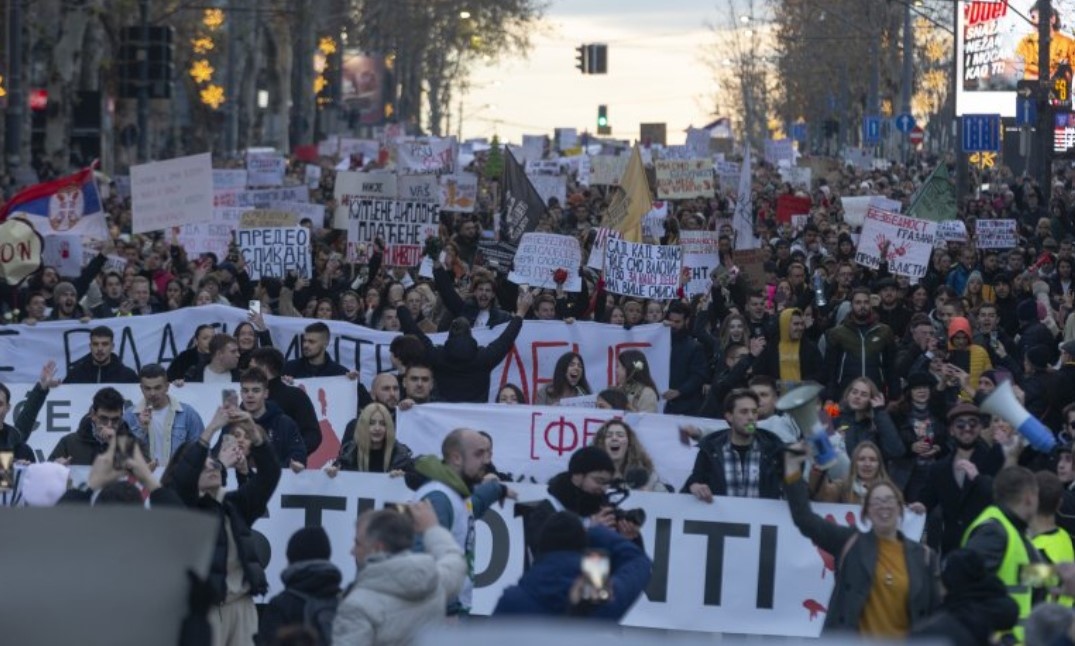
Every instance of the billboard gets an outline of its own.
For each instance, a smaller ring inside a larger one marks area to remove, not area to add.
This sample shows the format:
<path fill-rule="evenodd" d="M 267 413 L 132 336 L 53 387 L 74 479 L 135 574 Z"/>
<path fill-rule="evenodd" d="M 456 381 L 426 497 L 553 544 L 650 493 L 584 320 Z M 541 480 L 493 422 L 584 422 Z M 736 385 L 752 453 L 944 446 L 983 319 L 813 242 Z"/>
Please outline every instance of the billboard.
<path fill-rule="evenodd" d="M 1038 78 L 1037 0 L 1012 0 L 990 1 L 976 0 L 957 5 L 957 95 L 956 100 L 957 114 L 998 114 L 1014 118 L 1016 110 L 1015 92 L 1017 83 L 1022 80 L 1034 80 Z M 1052 34 L 1050 72 L 1052 78 L 1063 62 L 1075 68 L 1075 0 L 1052 0 L 1054 15 Z"/>
<path fill-rule="evenodd" d="M 385 119 L 385 105 L 386 101 L 385 90 L 387 71 L 384 58 L 380 56 L 370 56 L 354 50 L 347 50 L 343 56 L 342 69 L 341 100 L 348 109 L 357 113 L 359 123 L 363 125 L 381 125 Z"/>

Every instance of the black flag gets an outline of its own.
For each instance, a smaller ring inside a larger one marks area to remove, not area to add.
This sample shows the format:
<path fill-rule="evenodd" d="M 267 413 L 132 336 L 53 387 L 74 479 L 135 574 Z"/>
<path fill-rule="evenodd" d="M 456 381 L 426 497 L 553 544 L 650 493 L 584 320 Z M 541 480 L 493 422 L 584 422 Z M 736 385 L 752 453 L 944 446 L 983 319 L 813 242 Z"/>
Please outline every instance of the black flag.
<path fill-rule="evenodd" d="M 500 212 L 497 224 L 497 242 L 481 242 L 480 248 L 486 260 L 495 265 L 507 266 L 513 257 L 523 234 L 534 231 L 541 219 L 547 212 L 547 207 L 525 173 L 524 169 L 516 160 L 509 149 L 505 147 L 506 153 L 502 185 Z"/>

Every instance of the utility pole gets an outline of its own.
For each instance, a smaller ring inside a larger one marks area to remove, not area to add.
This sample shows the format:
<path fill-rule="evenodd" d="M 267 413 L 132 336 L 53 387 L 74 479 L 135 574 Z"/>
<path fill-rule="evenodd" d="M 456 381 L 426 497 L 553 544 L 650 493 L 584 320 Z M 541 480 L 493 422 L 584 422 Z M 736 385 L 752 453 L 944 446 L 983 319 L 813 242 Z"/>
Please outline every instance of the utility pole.
<path fill-rule="evenodd" d="M 1038 181 L 1042 197 L 1041 203 L 1047 210 L 1051 204 L 1053 139 L 1053 110 L 1050 102 L 1051 86 L 1050 52 L 1053 9 L 1051 0 L 1041 0 L 1038 4 L 1039 11 L 1038 38 L 1039 42 L 1038 53 L 1038 82 L 1039 86 L 1038 135 L 1040 162 Z"/>
<path fill-rule="evenodd" d="M 911 114 L 911 89 L 913 81 L 913 46 L 914 42 L 911 4 L 909 0 L 904 5 L 903 46 L 902 76 L 901 83 L 901 106 L 903 114 Z M 902 159 L 905 164 L 909 162 L 909 133 L 903 133 L 901 140 Z"/>
<path fill-rule="evenodd" d="M 149 36 L 148 0 L 139 0 L 139 15 L 140 19 L 139 42 L 137 49 L 138 77 L 137 110 L 137 120 L 138 134 L 137 149 L 138 161 L 142 163 L 149 161 L 148 146 L 149 98 L 149 62 L 148 58 Z"/>
<path fill-rule="evenodd" d="M 237 41 L 236 14 L 232 9 L 234 9 L 235 0 L 228 0 L 226 9 L 227 15 L 226 21 L 227 35 L 226 83 L 225 110 L 226 121 L 225 130 L 225 154 L 230 159 L 235 158 L 236 154 L 238 135 L 238 121 L 237 88 L 238 88 L 236 51 L 238 47 Z"/>
<path fill-rule="evenodd" d="M 956 165 L 956 186 L 957 206 L 967 191 L 969 177 L 967 156 L 962 150 L 962 118 L 959 114 L 956 99 L 960 85 L 963 81 L 959 76 L 959 61 L 956 43 L 957 35 L 953 32 L 953 54 L 951 74 L 952 82 L 950 90 L 952 99 L 953 113 L 953 121 L 952 125 L 955 139 L 954 145 Z M 959 13 L 964 9 L 959 2 L 952 2 L 952 25 L 959 25 Z"/>
<path fill-rule="evenodd" d="M 6 55 L 8 100 L 5 119 L 5 154 L 8 172 L 13 175 L 21 162 L 22 127 L 27 103 L 22 75 L 22 8 L 23 0 L 8 0 L 7 31 L 7 50 Z"/>

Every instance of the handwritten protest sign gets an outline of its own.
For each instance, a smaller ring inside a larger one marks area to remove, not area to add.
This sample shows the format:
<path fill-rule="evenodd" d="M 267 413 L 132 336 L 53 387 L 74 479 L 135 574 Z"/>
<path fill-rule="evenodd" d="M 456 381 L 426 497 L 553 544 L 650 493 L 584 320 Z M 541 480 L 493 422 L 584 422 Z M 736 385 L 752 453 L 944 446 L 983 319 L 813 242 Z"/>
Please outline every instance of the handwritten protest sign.
<path fill-rule="evenodd" d="M 965 243 L 968 239 L 968 233 L 964 222 L 960 220 L 946 220 L 938 223 L 935 246 L 940 247 L 945 247 L 947 242 L 958 242 Z"/>
<path fill-rule="evenodd" d="M 213 219 L 209 222 L 185 225 L 178 229 L 177 241 L 189 254 L 202 253 L 215 253 L 220 260 L 227 255 L 233 239 L 232 232 L 238 228 L 243 213 L 252 210 L 248 207 L 225 207 L 213 209 Z"/>
<path fill-rule="evenodd" d="M 566 181 L 566 176 L 560 175 L 531 175 L 527 174 L 528 178 L 544 203 L 548 204 L 550 198 L 556 198 L 562 208 L 566 203 L 567 190 Z"/>
<path fill-rule="evenodd" d="M 320 184 L 322 173 L 321 167 L 313 164 L 306 164 L 304 170 L 304 182 L 308 189 L 316 189 Z"/>
<path fill-rule="evenodd" d="M 872 269 L 878 269 L 882 261 L 887 261 L 890 273 L 917 278 L 923 277 L 927 271 L 936 235 L 936 223 L 870 207 L 867 213 L 854 259 L 857 263 Z M 887 245 L 887 252 L 881 256 Z"/>
<path fill-rule="evenodd" d="M 658 199 L 683 199 L 695 197 L 712 197 L 714 193 L 714 173 L 712 165 L 707 159 L 667 159 L 663 158 L 655 161 L 655 167 Z"/>
<path fill-rule="evenodd" d="M 275 211 L 267 209 L 252 209 L 241 214 L 239 227 L 245 228 L 294 227 L 298 225 L 298 218 L 294 213 L 281 211 Z"/>
<path fill-rule="evenodd" d="M 309 190 L 303 185 L 255 190 L 249 190 L 226 195 L 234 196 L 225 200 L 214 200 L 214 206 L 241 207 L 268 208 L 271 202 L 309 202 Z"/>
<path fill-rule="evenodd" d="M 810 190 L 812 179 L 812 171 L 810 167 L 794 166 L 786 168 L 781 168 L 779 172 L 783 180 L 792 185 L 792 188 Z"/>
<path fill-rule="evenodd" d="M 245 261 L 250 280 L 258 280 L 263 277 L 285 278 L 292 271 L 302 278 L 312 278 L 312 269 L 311 254 L 308 229 L 301 227 L 267 227 L 269 228 L 236 229 L 236 243 Z"/>
<path fill-rule="evenodd" d="M 1007 249 L 1015 247 L 1017 243 L 1016 221 L 1012 219 L 979 219 L 976 224 L 977 247 L 981 249 L 993 248 L 998 249 Z"/>
<path fill-rule="evenodd" d="M 664 223 L 668 216 L 669 208 L 669 203 L 665 201 L 656 201 L 652 203 L 652 209 L 643 217 L 642 226 L 642 232 L 643 238 L 648 238 L 654 241 L 659 240 L 664 234 Z"/>
<path fill-rule="evenodd" d="M 846 196 L 841 198 L 841 203 L 844 211 L 843 216 L 844 221 L 852 227 L 862 227 L 865 221 L 867 211 L 870 206 L 871 196 Z"/>
<path fill-rule="evenodd" d="M 397 158 L 397 166 L 402 172 L 419 174 L 426 173 L 432 173 L 437 174 L 454 172 L 455 162 L 453 152 L 453 139 L 429 137 L 420 139 L 399 141 L 396 144 Z"/>
<path fill-rule="evenodd" d="M 596 236 L 587 261 L 587 267 L 600 271 L 604 268 L 605 258 L 606 241 L 610 237 L 621 237 L 620 232 L 615 230 L 599 226 L 596 230 Z"/>
<path fill-rule="evenodd" d="M 589 185 L 618 185 L 626 169 L 630 156 L 626 155 L 619 156 L 605 155 L 590 156 L 590 166 Z"/>
<path fill-rule="evenodd" d="M 242 191 L 246 189 L 247 183 L 247 171 L 244 169 L 212 169 L 212 185 L 214 191 Z"/>
<path fill-rule="evenodd" d="M 415 201 L 440 204 L 440 193 L 438 181 L 436 175 L 398 175 L 397 180 L 397 198 L 403 201 Z"/>
<path fill-rule="evenodd" d="M 787 194 L 782 194 L 777 197 L 777 203 L 776 220 L 780 223 L 790 223 L 792 216 L 797 215 L 809 214 L 811 210 L 812 204 L 810 197 Z"/>
<path fill-rule="evenodd" d="M 210 153 L 183 157 L 131 167 L 132 232 L 140 233 L 163 230 L 177 225 L 207 221 L 211 218 L 213 206 L 213 179 Z"/>
<path fill-rule="evenodd" d="M 334 217 L 333 228 L 346 230 L 349 226 L 350 210 L 352 202 L 363 200 L 394 200 L 398 194 L 396 175 L 392 173 L 369 173 L 345 171 L 337 173 L 334 194 L 337 205 Z"/>
<path fill-rule="evenodd" d="M 312 225 L 316 228 L 324 228 L 325 208 L 324 204 L 280 201 L 282 202 L 272 202 L 268 205 L 269 210 L 285 212 L 294 214 L 300 222 L 305 218 L 310 218 Z"/>
<path fill-rule="evenodd" d="M 525 165 L 527 176 L 542 175 L 560 175 L 561 165 L 560 159 L 542 159 L 540 160 L 527 161 Z"/>
<path fill-rule="evenodd" d="M 680 246 L 683 251 L 683 264 L 684 270 L 689 270 L 685 291 L 690 295 L 701 294 L 707 292 L 710 286 L 710 274 L 719 264 L 719 259 L 717 251 L 718 235 L 717 231 L 696 230 L 696 231 L 680 231 Z"/>
<path fill-rule="evenodd" d="M 557 285 L 554 279 L 554 273 L 561 269 L 566 271 L 567 279 L 564 283 L 564 290 L 568 292 L 581 292 L 581 277 L 577 271 L 581 263 L 581 251 L 578 240 L 572 236 L 532 232 L 523 234 L 514 258 L 513 267 L 508 279 L 517 284 L 550 289 L 555 289 Z"/>
<path fill-rule="evenodd" d="M 611 293 L 657 300 L 672 300 L 677 298 L 683 254 L 682 248 L 678 246 L 653 245 L 629 242 L 610 237 L 606 242 L 605 267 L 606 289 Z"/>
<path fill-rule="evenodd" d="M 270 187 L 281 186 L 286 168 L 286 161 L 283 156 L 273 153 L 254 153 L 248 155 L 246 160 L 247 170 L 247 183 L 249 187 Z"/>
<path fill-rule="evenodd" d="M 468 213 L 473 212 L 477 202 L 478 192 L 478 184 L 477 175 L 470 173 L 462 173 L 451 175 L 441 175 L 440 180 L 441 204 L 443 210 Z"/>
<path fill-rule="evenodd" d="M 387 245 L 407 245 L 419 250 L 428 237 L 436 237 L 438 233 L 439 209 L 438 204 L 426 202 L 374 199 L 355 199 L 350 202 L 348 221 L 348 258 L 361 261 L 365 247 L 362 243 L 370 243 L 379 237 Z M 416 265 L 420 259 L 420 254 L 412 250 L 408 252 Z"/>

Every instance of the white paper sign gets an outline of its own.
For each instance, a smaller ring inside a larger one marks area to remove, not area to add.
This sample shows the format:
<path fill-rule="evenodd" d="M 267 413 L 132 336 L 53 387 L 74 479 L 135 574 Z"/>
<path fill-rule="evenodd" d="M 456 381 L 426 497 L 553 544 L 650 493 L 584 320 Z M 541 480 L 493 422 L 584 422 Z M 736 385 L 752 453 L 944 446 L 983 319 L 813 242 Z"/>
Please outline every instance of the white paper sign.
<path fill-rule="evenodd" d="M 312 268 L 309 232 L 305 227 L 293 227 L 240 228 L 235 231 L 237 245 L 247 266 L 247 272 L 251 280 L 258 280 L 262 277 L 286 278 L 289 272 L 295 272 L 297 276 L 309 279 L 312 275 Z"/>
<path fill-rule="evenodd" d="M 305 218 L 309 218 L 315 228 L 324 228 L 325 208 L 324 204 L 296 202 L 282 202 L 270 202 L 268 209 L 274 211 L 281 211 L 295 214 L 300 222 Z"/>
<path fill-rule="evenodd" d="M 80 275 L 83 264 L 83 252 L 82 237 L 77 235 L 61 235 L 45 236 L 41 258 L 43 266 L 54 267 L 61 277 L 76 277 Z"/>
<path fill-rule="evenodd" d="M 968 234 L 965 224 L 962 220 L 947 220 L 938 223 L 937 230 L 937 239 L 934 246 L 943 247 L 948 241 L 965 243 L 968 239 Z"/>
<path fill-rule="evenodd" d="M 454 172 L 455 161 L 453 151 L 452 138 L 444 138 L 429 137 L 421 139 L 397 141 L 397 165 L 403 172 L 420 174 L 427 173 L 450 173 Z"/>
<path fill-rule="evenodd" d="M 286 167 L 286 160 L 280 155 L 272 153 L 252 153 L 247 155 L 246 161 L 248 174 L 247 181 L 249 187 L 274 187 L 282 185 Z"/>
<path fill-rule="evenodd" d="M 440 190 L 441 194 L 440 203 L 443 210 L 469 213 L 474 211 L 478 196 L 478 180 L 476 175 L 472 173 L 461 173 L 457 174 L 440 176 Z"/>
<path fill-rule="evenodd" d="M 648 238 L 653 241 L 658 241 L 664 234 L 664 230 L 663 225 L 668 216 L 669 208 L 669 203 L 665 201 L 657 201 L 652 203 L 652 208 L 644 217 L 642 223 L 642 233 L 644 238 Z"/>
<path fill-rule="evenodd" d="M 550 198 L 556 198 L 562 208 L 566 203 L 567 190 L 566 183 L 566 176 L 560 175 L 528 175 L 527 176 L 533 186 L 542 199 L 543 203 L 548 204 Z"/>
<path fill-rule="evenodd" d="M 702 294 L 708 292 L 711 285 L 710 274 L 719 264 L 719 259 L 717 251 L 719 232 L 706 230 L 688 231 L 680 231 L 680 245 L 683 250 L 683 266 L 685 271 L 689 270 L 685 291 L 689 295 Z"/>
<path fill-rule="evenodd" d="M 211 220 L 213 205 L 213 179 L 210 153 L 195 155 L 135 166 L 131 167 L 132 229 L 133 233 L 141 233 L 164 230 L 174 226 Z"/>
<path fill-rule="evenodd" d="M 890 273 L 918 278 L 924 277 L 928 268 L 936 234 L 936 223 L 928 220 L 914 218 L 895 213 L 870 208 L 867 213 L 861 236 L 856 251 L 855 262 L 872 269 L 877 269 L 882 261 L 887 260 Z M 886 254 L 882 258 L 882 252 L 887 244 Z"/>
<path fill-rule="evenodd" d="M 608 238 L 606 245 L 605 274 L 607 291 L 617 294 L 657 300 L 673 300 L 677 298 L 677 290 L 679 286 L 683 252 L 679 246 L 653 245 L 629 242 L 614 238 Z"/>
<path fill-rule="evenodd" d="M 712 165 L 707 159 L 662 159 L 655 161 L 655 168 L 657 188 L 657 196 L 662 199 L 685 199 L 695 197 L 713 197 L 715 188 L 714 181 L 714 173 Z"/>
<path fill-rule="evenodd" d="M 979 219 L 976 224 L 977 247 L 981 249 L 993 248 L 998 249 L 1009 249 L 1017 246 L 1017 222 L 1012 219 Z"/>
<path fill-rule="evenodd" d="M 870 206 L 871 196 L 846 196 L 841 198 L 841 202 L 844 212 L 843 218 L 846 223 L 855 228 L 862 227 L 865 220 L 866 213 Z"/>
<path fill-rule="evenodd" d="M 184 225 L 177 234 L 177 241 L 190 254 L 215 253 L 219 260 L 227 256 L 232 239 L 232 231 L 238 228 L 242 214 L 254 209 L 248 207 L 226 207 L 214 209 L 212 221 L 198 224 Z"/>
<path fill-rule="evenodd" d="M 590 156 L 590 166 L 589 185 L 618 185 L 626 169 L 630 155 L 617 156 L 607 155 Z"/>
<path fill-rule="evenodd" d="M 244 169 L 213 169 L 212 174 L 214 191 L 244 191 L 247 185 L 247 171 Z"/>
<path fill-rule="evenodd" d="M 308 189 L 312 190 L 319 187 L 322 174 L 322 170 L 320 166 L 312 164 L 306 164 L 304 170 L 304 182 Z"/>
<path fill-rule="evenodd" d="M 518 160 L 521 162 L 527 162 L 541 160 L 544 156 L 546 137 L 543 135 L 522 135 L 522 145 L 523 159 Z"/>
<path fill-rule="evenodd" d="M 513 267 L 508 279 L 517 284 L 554 290 L 557 286 L 553 276 L 558 269 L 565 270 L 568 277 L 564 284 L 564 290 L 568 292 L 580 292 L 582 280 L 578 270 L 581 264 L 581 251 L 578 240 L 572 236 L 532 232 L 523 234 L 514 258 Z"/>

